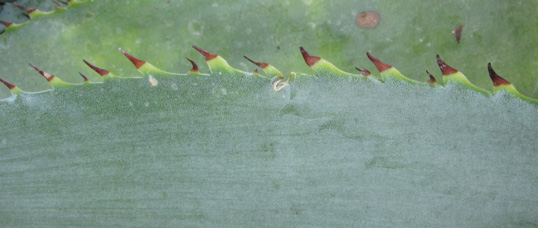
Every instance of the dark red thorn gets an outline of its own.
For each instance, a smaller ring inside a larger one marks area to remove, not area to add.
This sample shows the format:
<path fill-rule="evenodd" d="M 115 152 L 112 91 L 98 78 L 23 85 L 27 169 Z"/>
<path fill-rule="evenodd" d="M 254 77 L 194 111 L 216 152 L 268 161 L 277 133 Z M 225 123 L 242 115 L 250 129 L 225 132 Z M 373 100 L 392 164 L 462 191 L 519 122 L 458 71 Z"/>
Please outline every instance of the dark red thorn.
<path fill-rule="evenodd" d="M 259 73 L 258 69 L 256 69 L 252 72 L 255 74 L 259 74 Z"/>
<path fill-rule="evenodd" d="M 436 55 L 437 61 L 437 63 L 439 67 L 442 72 L 443 77 L 444 76 L 452 74 L 459 72 L 459 71 L 449 66 L 441 59 L 439 55 Z"/>
<path fill-rule="evenodd" d="M 54 75 L 50 74 L 47 73 L 38 68 L 30 63 L 31 68 L 32 67 L 41 74 L 41 75 L 47 79 L 47 81 L 51 81 L 54 77 Z"/>
<path fill-rule="evenodd" d="M 192 60 L 188 58 L 186 58 L 187 60 L 191 62 L 192 66 L 192 70 L 191 68 L 190 72 L 198 72 L 199 70 L 197 64 Z"/>
<path fill-rule="evenodd" d="M 206 59 L 206 61 L 209 61 L 217 57 L 219 55 L 215 54 L 208 52 L 205 50 L 196 46 L 197 45 L 192 45 L 192 47 L 202 54 Z"/>
<path fill-rule="evenodd" d="M 512 84 L 500 76 L 492 69 L 491 64 L 492 63 L 488 63 L 488 71 L 491 79 L 495 87 L 502 85 L 509 85 Z"/>
<path fill-rule="evenodd" d="M 62 4 L 55 0 L 50 0 L 57 5 L 56 9 L 60 9 L 64 8 Z"/>
<path fill-rule="evenodd" d="M 18 7 L 25 11 L 27 14 L 31 14 L 32 12 L 36 11 L 36 8 L 32 8 L 23 6 L 18 4 L 14 2 L 13 4 Z"/>
<path fill-rule="evenodd" d="M 369 70 L 361 68 L 355 67 L 355 69 L 361 72 L 362 72 L 363 77 L 364 76 L 368 76 L 372 74 L 371 73 Z"/>
<path fill-rule="evenodd" d="M 88 82 L 88 78 L 83 74 L 80 72 L 78 73 L 83 77 L 84 81 L 84 82 Z"/>
<path fill-rule="evenodd" d="M 427 70 L 426 69 L 426 73 L 429 75 L 429 79 L 430 78 L 427 82 L 432 84 L 437 82 L 436 81 L 436 80 L 432 74 Z"/>
<path fill-rule="evenodd" d="M 0 78 L 0 82 L 1 82 L 7 86 L 10 90 L 14 89 L 16 86 Z"/>
<path fill-rule="evenodd" d="M 457 43 L 460 43 L 461 40 L 462 30 L 463 25 L 461 24 L 452 32 L 456 35 L 455 36 Z"/>
<path fill-rule="evenodd" d="M 137 69 L 138 69 L 143 65 L 147 62 L 146 61 L 140 60 L 134 57 L 127 53 L 123 50 L 120 48 L 118 49 L 133 63 L 136 68 Z"/>
<path fill-rule="evenodd" d="M 82 61 L 100 75 L 103 76 L 104 76 L 110 73 L 109 71 L 102 69 L 93 65 L 87 61 L 85 60 Z"/>
<path fill-rule="evenodd" d="M 262 62 L 258 62 L 254 61 L 246 56 L 243 57 L 245 58 L 254 64 L 263 69 L 267 67 L 269 64 Z"/>
<path fill-rule="evenodd" d="M 67 0 L 67 3 L 69 3 L 73 0 Z"/>
<path fill-rule="evenodd" d="M 392 68 L 392 66 L 381 61 L 374 57 L 368 52 L 367 53 L 366 52 L 367 56 L 370 59 L 371 63 L 372 61 L 380 73 L 391 68 Z"/>
<path fill-rule="evenodd" d="M 0 20 L 0 24 L 3 24 L 6 28 L 12 25 L 14 23 L 12 22 L 11 22 Z"/>
<path fill-rule="evenodd" d="M 302 55 L 304 59 L 306 64 L 311 67 L 313 65 L 318 62 L 321 58 L 320 57 L 312 56 L 301 46 L 300 49 Z"/>

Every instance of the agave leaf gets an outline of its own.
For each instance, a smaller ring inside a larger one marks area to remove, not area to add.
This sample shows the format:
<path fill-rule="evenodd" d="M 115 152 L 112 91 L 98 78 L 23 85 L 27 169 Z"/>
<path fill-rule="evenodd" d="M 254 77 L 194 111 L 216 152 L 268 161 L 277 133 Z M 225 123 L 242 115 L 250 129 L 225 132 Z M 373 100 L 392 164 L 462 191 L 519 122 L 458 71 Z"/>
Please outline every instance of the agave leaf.
<path fill-rule="evenodd" d="M 282 2 L 250 1 L 246 3 L 239 1 L 228 1 L 224 4 L 212 1 L 181 2 L 177 1 L 134 1 L 130 4 L 109 0 L 100 0 L 72 6 L 68 11 L 61 10 L 44 18 L 38 18 L 10 35 L 0 38 L 0 49 L 3 53 L 0 58 L 0 75 L 23 86 L 27 84 L 33 91 L 46 88 L 45 84 L 28 76 L 33 74 L 32 70 L 21 66 L 27 62 L 57 70 L 61 77 L 73 82 L 79 80 L 78 72 L 85 69 L 78 59 L 85 59 L 99 66 L 117 71 L 122 75 L 136 74 L 127 61 L 117 54 L 117 48 L 125 47 L 127 52 L 143 50 L 145 55 L 140 57 L 167 71 L 181 72 L 190 67 L 183 57 L 195 58 L 198 63 L 203 60 L 190 46 L 194 44 L 203 47 L 211 47 L 213 51 L 227 57 L 230 64 L 244 71 L 252 72 L 252 66 L 243 56 L 270 62 L 285 74 L 290 71 L 312 73 L 303 63 L 296 50 L 299 45 L 336 64 L 344 71 L 353 72 L 355 66 L 372 69 L 372 64 L 363 56 L 367 51 L 397 68 L 412 79 L 422 81 L 426 80 L 425 69 L 436 69 L 434 55 L 439 54 L 463 71 L 474 84 L 486 89 L 493 89 L 483 66 L 490 62 L 507 72 L 508 79 L 525 95 L 537 97 L 538 69 L 536 52 L 538 28 L 530 21 L 537 21 L 537 16 L 534 11 L 538 6 L 537 1 L 522 1 L 518 3 L 503 1 L 488 2 L 476 1 L 426 1 L 414 4 L 408 2 L 348 1 L 296 1 Z M 381 17 L 376 28 L 359 28 L 354 20 L 362 11 L 377 11 Z M 452 32 L 459 24 L 464 24 L 461 43 L 457 43 Z"/>
<path fill-rule="evenodd" d="M 331 227 L 348 225 L 375 226 L 391 223 L 401 226 L 487 226 L 495 224 L 510 226 L 535 223 L 538 163 L 536 159 L 538 119 L 536 105 L 498 94 L 491 97 L 460 87 L 413 86 L 397 81 L 373 84 L 360 79 L 330 78 L 301 78 L 276 94 L 264 79 L 239 75 L 211 75 L 207 77 L 185 77 L 151 76 L 159 82 L 153 86 L 146 79 L 108 80 L 105 84 L 63 88 L 51 92 L 19 96 L 12 103 L 0 102 L 2 134 L 0 149 L 2 154 L 0 188 L 3 213 L 0 217 L 4 226 L 106 226 L 114 225 L 169 226 L 228 226 L 247 224 L 258 227 L 278 224 L 287 226 L 316 225 Z"/>
<path fill-rule="evenodd" d="M 109 227 L 126 226 L 157 227 L 226 227 L 237 226 L 256 227 L 295 226 L 350 227 L 529 227 L 537 224 L 538 166 L 538 105 L 518 98 L 515 87 L 528 96 L 533 86 L 519 88 L 518 83 L 536 83 L 536 69 L 527 57 L 537 55 L 527 48 L 495 46 L 501 54 L 492 54 L 491 42 L 534 44 L 535 40 L 521 38 L 505 39 L 505 32 L 493 38 L 480 33 L 473 21 L 489 26 L 495 19 L 491 12 L 520 9 L 513 16 L 527 15 L 533 2 L 512 5 L 501 1 L 496 4 L 422 2 L 429 11 L 417 16 L 418 7 L 397 3 L 314 1 L 272 2 L 258 1 L 196 2 L 112 1 L 101 0 L 78 4 L 10 30 L 0 38 L 0 48 L 10 55 L 0 55 L 0 77 L 31 92 L 51 88 L 27 62 L 34 64 L 48 80 L 52 74 L 66 82 L 52 91 L 34 94 L 18 92 L 7 101 L 0 101 L 0 225 L 10 227 Z M 449 83 L 444 87 L 412 82 L 428 80 L 423 68 L 435 69 L 437 52 L 479 87 L 492 89 L 485 63 L 492 62 L 503 78 L 515 84 L 499 83 L 498 75 L 491 76 L 496 85 L 494 95 L 486 95 L 456 83 Z M 398 77 L 384 77 L 384 84 L 372 77 L 365 81 L 353 66 L 374 68 L 365 55 L 366 51 L 398 68 Z M 279 69 L 270 73 L 299 71 L 276 93 L 270 84 L 276 82 L 249 73 L 255 68 L 244 56 L 267 63 Z M 357 28 L 354 19 L 364 9 L 378 11 L 381 17 L 378 27 L 367 30 Z M 298 49 L 300 45 L 324 59 L 321 65 L 309 68 Z M 465 19 L 465 25 L 460 45 L 445 30 Z M 199 64 L 201 77 L 189 73 L 172 75 L 168 72 L 188 72 L 192 67 L 186 56 Z M 219 57 L 208 58 L 190 47 L 194 44 Z M 423 46 L 413 39 L 416 31 L 424 32 Z M 117 48 L 144 62 L 131 63 Z M 79 71 L 93 82 L 107 79 L 101 84 L 83 83 Z M 521 32 L 536 30 L 521 24 Z"/>

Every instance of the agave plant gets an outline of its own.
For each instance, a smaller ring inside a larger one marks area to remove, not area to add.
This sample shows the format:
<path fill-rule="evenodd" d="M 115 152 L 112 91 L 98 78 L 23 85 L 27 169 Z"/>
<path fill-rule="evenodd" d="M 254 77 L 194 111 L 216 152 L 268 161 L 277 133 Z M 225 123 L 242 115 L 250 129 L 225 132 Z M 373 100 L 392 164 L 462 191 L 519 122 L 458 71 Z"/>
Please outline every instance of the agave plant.
<path fill-rule="evenodd" d="M 7 88 L 0 90 L 1 133 L 0 138 L 0 225 L 8 227 L 97 227 L 142 226 L 171 227 L 200 226 L 289 227 L 294 226 L 349 227 L 440 227 L 529 227 L 538 225 L 538 161 L 538 79 L 535 2 L 481 1 L 442 2 L 438 1 L 389 2 L 307 1 L 76 1 L 17 1 L 2 4 L 0 19 L 5 28 L 0 38 L 0 77 Z"/>

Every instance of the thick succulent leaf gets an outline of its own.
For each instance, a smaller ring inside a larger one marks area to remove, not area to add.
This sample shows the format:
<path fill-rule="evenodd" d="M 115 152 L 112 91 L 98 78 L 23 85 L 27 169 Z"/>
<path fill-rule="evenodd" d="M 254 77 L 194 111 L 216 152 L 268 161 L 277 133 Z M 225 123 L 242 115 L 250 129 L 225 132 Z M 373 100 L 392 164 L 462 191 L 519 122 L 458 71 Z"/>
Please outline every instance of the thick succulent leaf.
<path fill-rule="evenodd" d="M 350 1 L 229 1 L 225 3 L 210 1 L 183 2 L 177 1 L 133 1 L 128 4 L 121 1 L 101 0 L 71 7 L 70 11 L 59 11 L 54 15 L 38 19 L 7 36 L 0 38 L 2 54 L 0 76 L 35 90 L 43 89 L 46 85 L 34 79 L 32 70 L 22 66 L 28 62 L 47 67 L 53 73 L 64 77 L 68 81 L 78 81 L 78 71 L 85 70 L 79 59 L 86 59 L 96 64 L 123 74 L 134 74 L 129 65 L 116 51 L 120 46 L 141 57 L 166 70 L 177 71 L 190 67 L 183 57 L 191 57 L 198 61 L 202 60 L 189 46 L 195 44 L 205 47 L 211 47 L 213 51 L 227 57 L 232 65 L 249 72 L 253 70 L 251 63 L 244 59 L 243 55 L 275 65 L 285 73 L 290 71 L 311 73 L 296 51 L 298 46 L 303 46 L 337 65 L 345 71 L 353 71 L 355 66 L 371 68 L 371 64 L 363 55 L 367 50 L 399 69 L 410 78 L 422 81 L 426 80 L 425 69 L 432 70 L 436 68 L 434 56 L 440 54 L 468 76 L 470 80 L 482 88 L 492 89 L 484 66 L 491 61 L 520 91 L 529 96 L 538 97 L 536 88 L 538 80 L 537 52 L 532 48 L 537 46 L 538 27 L 532 22 L 538 20 L 534 9 L 538 8 L 537 1 L 486 1 L 426 1 L 414 4 L 408 2 Z M 380 24 L 374 28 L 358 28 L 354 18 L 368 9 L 380 14 Z M 462 41 L 458 44 L 451 32 L 460 24 L 464 24 Z"/>
<path fill-rule="evenodd" d="M 390 80 L 385 83 L 333 78 L 299 78 L 276 94 L 266 80 L 242 75 L 212 75 L 208 77 L 184 77 L 152 76 L 158 83 L 153 87 L 147 79 L 109 80 L 104 84 L 62 88 L 52 92 L 18 96 L 12 103 L 0 102 L 0 123 L 2 127 L 0 177 L 1 221 L 4 226 L 94 226 L 105 227 L 122 225 L 159 226 L 238 226 L 261 227 L 317 225 L 325 227 L 358 226 L 451 226 L 525 226 L 536 223 L 537 206 L 538 142 L 538 109 L 536 105 L 500 94 L 491 97 L 460 87 L 411 86 L 403 82 Z"/>
<path fill-rule="evenodd" d="M 18 93 L 0 104 L 0 225 L 10 227 L 111 227 L 126 226 L 157 227 L 276 227 L 316 226 L 327 227 L 527 227 L 537 225 L 538 165 L 538 106 L 513 94 L 513 86 L 493 75 L 497 93 L 486 95 L 471 89 L 465 76 L 456 70 L 449 74 L 465 83 L 449 83 L 444 87 L 404 81 L 402 76 L 426 82 L 425 68 L 437 68 L 434 54 L 438 52 L 453 66 L 464 71 L 470 80 L 483 88 L 492 88 L 485 65 L 490 60 L 501 75 L 529 96 L 533 85 L 521 89 L 517 83 L 537 83 L 531 50 L 515 47 L 488 47 L 495 38 L 483 35 L 478 28 L 458 20 L 479 21 L 487 27 L 496 16 L 485 13 L 478 18 L 476 12 L 498 12 L 505 4 L 474 6 L 475 2 L 453 3 L 424 2 L 431 17 L 411 14 L 420 10 L 402 3 L 384 4 L 373 2 L 349 3 L 329 1 L 257 2 L 189 2 L 109 1 L 101 0 L 77 5 L 34 20 L 0 37 L 1 59 L 0 77 L 32 92 L 51 88 L 27 63 L 34 64 L 56 89 L 38 94 Z M 276 93 L 268 79 L 249 74 L 256 66 L 244 58 L 244 54 L 259 62 L 267 62 L 285 72 L 300 71 Z M 336 67 L 355 74 L 354 65 L 374 69 L 364 54 L 367 50 L 396 67 L 381 73 L 384 82 L 360 76 L 346 77 Z M 373 29 L 358 29 L 354 18 L 365 8 L 378 11 L 382 17 L 379 26 Z M 298 50 L 299 45 L 324 58 L 309 69 Z M 192 67 L 185 57 L 200 63 L 209 58 L 208 65 L 199 64 L 201 74 L 171 74 L 164 71 L 187 72 Z M 459 46 L 448 31 L 460 23 L 465 23 L 464 35 Z M 83 83 L 78 71 L 94 82 L 106 79 L 104 83 L 75 86 L 59 81 L 60 77 L 69 83 Z M 147 62 L 133 64 L 118 51 L 118 47 Z M 202 56 L 190 47 L 193 43 L 221 56 Z M 534 40 L 504 39 L 501 33 L 497 38 L 508 44 L 533 44 Z M 97 74 L 85 64 L 101 67 L 114 73 Z M 422 31 L 426 37 L 418 47 L 412 36 Z M 528 13 L 531 2 L 512 6 Z"/>

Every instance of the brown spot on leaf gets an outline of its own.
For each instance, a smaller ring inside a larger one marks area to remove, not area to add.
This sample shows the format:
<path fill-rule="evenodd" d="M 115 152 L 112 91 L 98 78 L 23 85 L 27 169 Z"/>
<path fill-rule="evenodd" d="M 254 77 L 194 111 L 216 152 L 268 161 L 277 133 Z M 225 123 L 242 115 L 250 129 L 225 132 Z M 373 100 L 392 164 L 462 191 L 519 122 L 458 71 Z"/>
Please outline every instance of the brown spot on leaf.
<path fill-rule="evenodd" d="M 356 21 L 357 25 L 362 28 L 373 28 L 377 26 L 379 22 L 379 14 L 373 11 L 369 11 L 367 12 L 363 12 L 357 16 Z"/>

